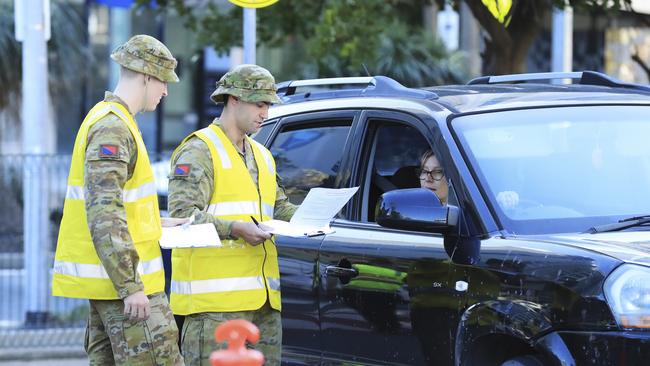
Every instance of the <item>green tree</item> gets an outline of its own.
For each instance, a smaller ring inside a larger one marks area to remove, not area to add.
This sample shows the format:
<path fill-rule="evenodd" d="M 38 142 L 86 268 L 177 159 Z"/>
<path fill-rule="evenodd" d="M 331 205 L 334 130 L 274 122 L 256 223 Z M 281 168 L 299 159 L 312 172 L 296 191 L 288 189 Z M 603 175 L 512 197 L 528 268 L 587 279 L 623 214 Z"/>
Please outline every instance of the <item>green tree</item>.
<path fill-rule="evenodd" d="M 456 9 L 461 1 L 465 1 L 474 16 L 486 32 L 483 56 L 485 65 L 484 74 L 500 74 L 524 72 L 528 53 L 553 7 L 562 8 L 568 5 L 572 6 L 575 12 L 589 12 L 599 14 L 614 14 L 621 10 L 631 10 L 631 0 L 310 0 L 282 0 L 272 6 L 258 10 L 260 43 L 268 45 L 278 45 L 295 38 L 304 39 L 308 46 L 308 55 L 315 60 L 318 76 L 343 75 L 356 75 L 362 73 L 361 63 L 365 63 L 373 74 L 382 69 L 378 65 L 398 65 L 379 53 L 380 46 L 388 40 L 401 40 L 405 31 L 410 37 L 406 40 L 414 45 L 402 47 L 401 52 L 410 52 L 403 60 L 409 60 L 412 65 L 402 68 L 401 72 L 407 72 L 407 77 L 401 80 L 419 80 L 420 74 L 415 71 L 424 66 L 438 70 L 430 72 L 441 75 L 456 75 L 458 67 L 445 61 L 459 59 L 455 54 L 440 54 L 439 44 L 430 43 L 428 47 L 417 48 L 422 27 L 421 10 L 424 5 L 435 2 L 441 7 L 450 2 Z M 205 44 L 211 44 L 219 50 L 226 50 L 233 45 L 241 44 L 241 9 L 234 7 L 225 9 L 209 4 L 208 9 L 187 7 L 184 0 L 156 0 L 162 9 L 175 8 L 186 20 L 188 26 L 197 31 L 200 40 Z M 396 35 L 394 29 L 396 23 L 402 34 Z M 141 4 L 146 4 L 150 0 L 137 0 Z M 434 58 L 436 63 L 422 60 Z M 389 69 L 388 75 L 393 76 L 393 69 Z M 454 67 L 445 71 L 448 66 Z"/>
<path fill-rule="evenodd" d="M 304 45 L 307 55 L 303 60 L 288 59 L 292 64 L 292 78 L 366 75 L 366 70 L 372 74 L 384 74 L 408 85 L 415 86 L 464 81 L 466 75 L 461 54 L 448 52 L 442 43 L 423 31 L 422 8 L 433 0 L 282 0 L 270 7 L 258 9 L 258 43 L 271 47 Z M 213 46 L 218 51 L 227 52 L 231 47 L 242 43 L 242 9 L 234 6 L 218 6 L 211 1 L 202 6 L 190 7 L 182 0 L 157 0 L 159 11 L 175 10 L 184 20 L 186 26 L 196 32 L 200 44 Z M 140 6 L 147 6 L 150 0 L 137 0 Z"/>
<path fill-rule="evenodd" d="M 569 5 L 573 7 L 575 12 L 591 12 L 601 14 L 615 13 L 623 9 L 631 10 L 631 0 L 488 0 L 463 0 L 468 6 L 474 16 L 486 33 L 484 39 L 485 47 L 483 55 L 485 67 L 483 74 L 494 75 L 526 72 L 526 59 L 530 48 L 542 29 L 544 20 L 548 17 L 553 7 L 563 8 Z M 437 0 L 441 5 L 446 1 L 458 7 L 460 0 Z"/>

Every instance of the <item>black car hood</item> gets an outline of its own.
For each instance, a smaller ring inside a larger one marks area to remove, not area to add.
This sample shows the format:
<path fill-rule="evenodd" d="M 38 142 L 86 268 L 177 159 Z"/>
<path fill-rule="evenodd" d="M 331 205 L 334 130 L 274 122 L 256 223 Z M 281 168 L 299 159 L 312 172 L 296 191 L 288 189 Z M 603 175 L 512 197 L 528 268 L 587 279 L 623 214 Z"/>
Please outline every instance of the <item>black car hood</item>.
<path fill-rule="evenodd" d="M 569 245 L 582 248 L 609 256 L 625 262 L 650 266 L 650 231 L 637 231 L 635 232 L 616 232 L 592 234 L 583 233 L 557 234 L 531 237 L 530 239 Z"/>

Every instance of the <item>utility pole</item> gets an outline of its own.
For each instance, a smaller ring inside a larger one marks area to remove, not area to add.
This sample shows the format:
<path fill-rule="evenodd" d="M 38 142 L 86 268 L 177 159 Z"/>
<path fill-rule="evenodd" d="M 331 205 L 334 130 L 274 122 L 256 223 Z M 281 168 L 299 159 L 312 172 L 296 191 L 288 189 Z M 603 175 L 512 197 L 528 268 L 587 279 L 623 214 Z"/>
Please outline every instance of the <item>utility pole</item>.
<path fill-rule="evenodd" d="M 482 70 L 480 50 L 481 46 L 481 29 L 479 24 L 474 17 L 469 7 L 465 1 L 460 3 L 460 24 L 459 47 L 467 56 L 466 63 L 471 77 L 476 77 L 482 75 Z"/>
<path fill-rule="evenodd" d="M 49 0 L 16 0 L 16 38 L 22 41 L 22 141 L 25 163 L 23 168 L 24 270 L 24 293 L 25 325 L 41 325 L 47 320 L 47 300 L 49 298 L 50 238 L 48 196 L 47 185 L 48 181 L 46 156 L 47 152 L 47 139 L 45 126 L 49 125 L 49 107 L 47 45 L 49 37 Z"/>
<path fill-rule="evenodd" d="M 249 64 L 256 64 L 256 9 L 247 7 L 243 9 L 243 17 L 244 59 L 244 63 Z"/>
<path fill-rule="evenodd" d="M 279 0 L 228 0 L 232 3 L 243 8 L 243 35 L 244 57 L 244 63 L 251 64 L 256 64 L 256 8 L 261 8 L 269 6 L 277 2 Z"/>
<path fill-rule="evenodd" d="M 572 71 L 572 54 L 573 44 L 572 40 L 573 34 L 573 11 L 571 7 L 567 7 L 560 9 L 554 7 L 552 15 L 552 50 L 551 55 L 552 59 L 551 68 L 551 72 L 568 72 Z M 558 79 L 554 81 L 561 84 L 564 80 Z"/>

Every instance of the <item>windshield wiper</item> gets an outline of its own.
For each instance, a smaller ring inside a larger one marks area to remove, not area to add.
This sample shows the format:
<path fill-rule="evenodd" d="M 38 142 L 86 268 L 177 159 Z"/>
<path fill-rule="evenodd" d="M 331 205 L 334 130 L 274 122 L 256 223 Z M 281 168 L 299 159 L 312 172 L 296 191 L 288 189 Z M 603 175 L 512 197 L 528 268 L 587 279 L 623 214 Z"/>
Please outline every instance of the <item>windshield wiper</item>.
<path fill-rule="evenodd" d="M 650 215 L 645 215 L 641 216 L 636 216 L 619 220 L 617 223 L 599 225 L 592 227 L 585 232 L 593 234 L 598 233 L 618 231 L 637 226 L 642 226 L 650 223 Z"/>

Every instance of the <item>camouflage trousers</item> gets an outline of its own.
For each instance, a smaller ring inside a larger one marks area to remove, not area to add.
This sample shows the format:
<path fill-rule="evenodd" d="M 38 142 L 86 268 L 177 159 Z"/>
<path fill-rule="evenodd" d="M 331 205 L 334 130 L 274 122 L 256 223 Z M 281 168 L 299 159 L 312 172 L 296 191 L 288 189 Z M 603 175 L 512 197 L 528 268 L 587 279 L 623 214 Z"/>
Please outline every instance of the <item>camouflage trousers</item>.
<path fill-rule="evenodd" d="M 227 343 L 216 343 L 214 337 L 216 327 L 226 321 L 236 319 L 245 319 L 256 325 L 260 331 L 260 340 L 256 345 L 248 344 L 249 348 L 257 349 L 264 354 L 266 366 L 279 366 L 281 357 L 282 331 L 281 317 L 280 312 L 270 307 L 268 301 L 262 308 L 252 311 L 212 313 L 201 313 L 188 315 L 185 319 L 181 335 L 181 348 L 186 365 L 197 366 L 210 366 L 209 357 L 213 351 L 227 348 Z"/>
<path fill-rule="evenodd" d="M 123 314 L 124 305 L 122 300 L 90 300 L 90 311 L 85 339 L 85 349 L 89 357 L 90 365 L 183 365 L 183 361 L 178 348 L 178 330 L 165 293 L 157 293 L 148 296 L 150 303 L 151 311 L 148 319 L 139 321 L 130 319 Z"/>

